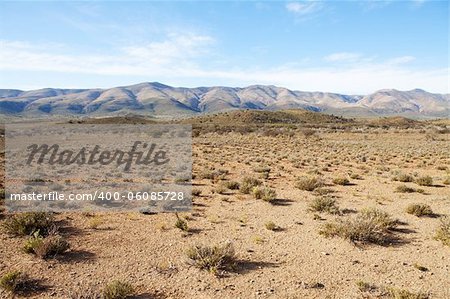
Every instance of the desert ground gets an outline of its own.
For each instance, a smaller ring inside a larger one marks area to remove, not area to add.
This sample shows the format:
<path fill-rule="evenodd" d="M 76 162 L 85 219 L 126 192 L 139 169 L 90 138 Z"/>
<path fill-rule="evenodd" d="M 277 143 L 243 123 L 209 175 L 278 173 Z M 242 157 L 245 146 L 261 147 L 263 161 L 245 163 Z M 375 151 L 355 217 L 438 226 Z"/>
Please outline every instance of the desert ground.
<path fill-rule="evenodd" d="M 146 215 L 138 213 L 59 213 L 54 216 L 60 234 L 71 245 L 67 251 L 43 258 L 22 249 L 29 236 L 13 236 L 4 229 L 0 232 L 0 273 L 3 277 L 13 270 L 27 275 L 26 284 L 15 288 L 15 294 L 4 289 L 0 291 L 0 298 L 20 297 L 39 298 L 98 298 L 108 284 L 116 280 L 131 285 L 130 298 L 450 298 L 450 243 L 441 229 L 450 214 L 450 149 L 448 120 L 419 122 L 400 118 L 352 121 L 315 114 L 237 112 L 183 120 L 193 124 L 193 208 L 191 212 Z M 229 254 L 220 264 L 212 265 L 195 259 L 190 253 L 198 245 L 229 249 Z M 387 226 L 357 218 L 377 212 L 380 218 L 368 216 L 371 220 L 384 219 Z M 3 229 L 12 215 L 4 211 L 0 219 Z M 352 231 L 346 231 L 351 224 L 358 226 Z"/>

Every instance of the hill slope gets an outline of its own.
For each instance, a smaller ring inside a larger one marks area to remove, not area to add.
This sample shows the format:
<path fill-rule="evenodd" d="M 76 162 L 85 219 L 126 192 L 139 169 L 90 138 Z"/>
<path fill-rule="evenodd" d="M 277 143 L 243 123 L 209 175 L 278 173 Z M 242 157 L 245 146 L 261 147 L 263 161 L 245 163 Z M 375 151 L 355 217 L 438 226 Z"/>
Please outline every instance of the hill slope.
<path fill-rule="evenodd" d="M 44 117 L 56 115 L 83 116 L 120 115 L 131 114 L 161 116 L 195 115 L 201 113 L 208 113 L 242 109 L 268 110 L 301 109 L 344 115 L 396 115 L 434 117 L 448 117 L 450 110 L 450 94 L 435 94 L 417 89 L 409 91 L 387 90 L 381 90 L 369 95 L 345 95 L 333 93 L 293 91 L 285 88 L 273 86 L 255 85 L 243 88 L 219 87 L 204 87 L 192 88 L 174 87 L 154 82 L 104 89 L 55 89 L 49 88 L 30 91 L 7 89 L 0 90 L 0 114 Z"/>

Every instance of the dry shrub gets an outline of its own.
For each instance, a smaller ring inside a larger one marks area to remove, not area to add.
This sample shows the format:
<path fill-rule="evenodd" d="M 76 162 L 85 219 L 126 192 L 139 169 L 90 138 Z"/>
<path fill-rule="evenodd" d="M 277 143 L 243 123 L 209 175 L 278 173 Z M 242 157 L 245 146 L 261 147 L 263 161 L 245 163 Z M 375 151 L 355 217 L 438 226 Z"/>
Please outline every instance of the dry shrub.
<path fill-rule="evenodd" d="M 239 189 L 240 185 L 238 182 L 234 181 L 226 181 L 225 183 L 224 181 L 224 186 L 229 189 L 231 190 L 235 190 Z"/>
<path fill-rule="evenodd" d="M 419 292 L 420 293 L 416 293 L 403 289 L 401 289 L 389 288 L 388 291 L 390 298 L 395 299 L 428 299 L 429 297 L 429 295 L 425 293 Z"/>
<path fill-rule="evenodd" d="M 322 186 L 323 185 L 319 177 L 309 176 L 306 176 L 298 178 L 295 184 L 295 187 L 301 190 L 308 191 L 312 191 Z"/>
<path fill-rule="evenodd" d="M 24 246 L 24 251 L 27 253 L 33 253 L 40 258 L 44 259 L 61 254 L 68 250 L 70 247 L 70 245 L 65 238 L 60 235 L 56 233 L 52 233 L 45 238 L 44 238 L 36 234 L 29 239 Z"/>
<path fill-rule="evenodd" d="M 436 232 L 435 238 L 436 240 L 440 240 L 444 245 L 450 246 L 450 217 L 448 216 L 446 216 L 442 218 L 439 226 Z"/>
<path fill-rule="evenodd" d="M 333 183 L 337 185 L 341 185 L 343 186 L 348 185 L 350 184 L 350 180 L 349 182 L 348 178 L 344 177 L 337 177 L 333 179 Z"/>
<path fill-rule="evenodd" d="M 231 268 L 235 265 L 236 261 L 236 256 L 235 251 L 233 246 L 230 242 L 226 242 L 218 245 L 209 246 L 199 245 L 195 245 L 189 248 L 187 252 L 187 255 L 191 263 L 195 266 L 201 269 L 207 270 L 213 273 L 217 274 L 217 270 L 225 270 Z"/>
<path fill-rule="evenodd" d="M 251 177 L 244 177 L 239 189 L 241 193 L 246 194 L 250 194 L 248 193 L 252 192 L 253 188 L 258 186 L 262 184 L 263 183 L 259 180 L 255 178 Z"/>
<path fill-rule="evenodd" d="M 415 180 L 416 184 L 420 185 L 421 186 L 431 186 L 433 185 L 433 181 L 432 177 L 428 176 L 423 176 L 421 177 L 420 177 Z"/>
<path fill-rule="evenodd" d="M 396 192 L 403 193 L 412 193 L 417 191 L 416 189 L 409 187 L 405 185 L 400 185 L 396 187 Z"/>
<path fill-rule="evenodd" d="M 256 188 L 255 186 L 252 192 L 255 199 L 261 199 L 263 200 L 271 203 L 275 201 L 276 199 L 276 192 L 275 190 L 268 187 L 262 186 L 257 186 Z"/>
<path fill-rule="evenodd" d="M 318 197 L 313 200 L 309 205 L 309 209 L 312 211 L 319 212 L 326 212 L 332 214 L 338 214 L 339 212 L 339 208 L 336 203 L 336 200 L 330 197 L 325 196 L 323 197 Z"/>
<path fill-rule="evenodd" d="M 412 175 L 408 174 L 405 174 L 401 173 L 399 174 L 393 178 L 394 181 L 405 182 L 413 182 L 414 179 Z"/>
<path fill-rule="evenodd" d="M 425 216 L 429 216 L 433 215 L 433 212 L 430 206 L 425 204 L 411 204 L 406 208 L 406 212 L 409 214 L 416 215 L 414 216 L 420 217 Z"/>
<path fill-rule="evenodd" d="M 102 293 L 102 299 L 124 299 L 129 297 L 133 295 L 134 291 L 133 287 L 130 283 L 117 280 L 116 280 L 112 282 L 108 284 L 107 284 Z"/>
<path fill-rule="evenodd" d="M 388 244 L 391 240 L 391 230 L 396 227 L 398 222 L 392 219 L 390 215 L 383 211 L 376 209 L 367 209 L 360 212 L 356 217 L 331 223 L 326 223 L 319 232 L 326 237 L 331 237 L 338 236 L 353 242 L 372 243 L 382 245 Z"/>

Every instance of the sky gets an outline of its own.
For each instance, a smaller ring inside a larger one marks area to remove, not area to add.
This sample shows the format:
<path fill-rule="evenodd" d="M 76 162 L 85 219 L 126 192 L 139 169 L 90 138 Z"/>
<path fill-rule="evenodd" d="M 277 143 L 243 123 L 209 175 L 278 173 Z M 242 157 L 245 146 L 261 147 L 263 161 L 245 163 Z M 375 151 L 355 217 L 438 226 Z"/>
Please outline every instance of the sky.
<path fill-rule="evenodd" d="M 28 90 L 48 87 L 61 88 L 106 88 L 155 81 L 174 86 L 192 87 L 205 86 L 225 86 L 242 87 L 257 84 L 283 86 L 294 90 L 335 92 L 349 94 L 366 94 L 382 89 L 392 88 L 406 90 L 418 88 L 437 93 L 449 93 L 449 2 L 428 0 L 402 1 L 368 1 L 135 1 L 85 1 L 81 2 L 63 1 L 20 1 L 12 2 L 0 1 L 0 87 Z"/>

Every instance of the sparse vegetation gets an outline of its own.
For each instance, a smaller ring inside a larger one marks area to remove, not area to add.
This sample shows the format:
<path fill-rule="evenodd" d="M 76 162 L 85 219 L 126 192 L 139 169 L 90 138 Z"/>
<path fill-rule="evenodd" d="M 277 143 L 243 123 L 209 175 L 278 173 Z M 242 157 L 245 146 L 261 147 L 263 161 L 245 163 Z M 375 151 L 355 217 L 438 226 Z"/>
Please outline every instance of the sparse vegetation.
<path fill-rule="evenodd" d="M 372 243 L 382 245 L 388 244 L 392 240 L 391 235 L 391 230 L 397 226 L 397 221 L 393 220 L 390 215 L 383 211 L 376 209 L 369 209 L 361 211 L 355 218 L 343 220 L 332 223 L 326 223 L 319 232 L 326 237 L 331 237 L 338 236 L 349 240 L 355 242 Z"/>
<path fill-rule="evenodd" d="M 304 176 L 306 177 L 302 177 L 298 178 L 295 184 L 295 187 L 301 190 L 308 191 L 313 191 L 317 188 L 321 187 L 322 185 L 321 180 L 317 177 L 310 177 Z"/>
<path fill-rule="evenodd" d="M 433 180 L 431 176 L 422 176 L 415 179 L 415 183 L 421 186 L 432 186 L 433 184 Z"/>
<path fill-rule="evenodd" d="M 404 289 L 388 288 L 388 292 L 390 297 L 393 299 L 427 299 L 429 298 L 428 294 L 423 293 L 419 292 L 420 293 L 415 293 Z"/>
<path fill-rule="evenodd" d="M 405 182 L 413 182 L 414 180 L 413 176 L 409 174 L 399 173 L 401 174 L 399 174 L 393 178 L 394 181 Z"/>
<path fill-rule="evenodd" d="M 338 214 L 339 212 L 339 208 L 336 203 L 336 200 L 330 197 L 326 196 L 322 197 L 316 197 L 309 205 L 309 207 L 311 211 L 320 212 L 326 212 L 332 214 Z"/>
<path fill-rule="evenodd" d="M 224 186 L 228 189 L 232 190 L 236 190 L 239 189 L 240 185 L 238 182 L 234 181 L 226 181 L 225 183 L 224 181 Z"/>
<path fill-rule="evenodd" d="M 444 245 L 450 246 L 450 217 L 448 216 L 446 216 L 442 218 L 439 226 L 436 232 L 435 238 L 436 240 L 440 240 Z"/>
<path fill-rule="evenodd" d="M 23 236 L 30 235 L 38 231 L 40 235 L 44 236 L 47 235 L 50 230 L 54 229 L 55 225 L 54 219 L 52 214 L 47 213 L 43 212 L 29 212 L 25 213 L 17 214 L 9 216 L 2 224 L 2 227 L 6 233 L 12 236 Z"/>
<path fill-rule="evenodd" d="M 124 299 L 128 298 L 134 294 L 134 289 L 132 285 L 130 283 L 121 281 L 120 280 L 116 280 L 106 285 L 102 293 L 102 299 Z"/>
<path fill-rule="evenodd" d="M 411 187 L 409 187 L 405 185 L 400 185 L 396 187 L 396 192 L 403 193 L 411 193 L 416 192 L 416 189 L 415 189 Z"/>
<path fill-rule="evenodd" d="M 235 265 L 236 261 L 236 256 L 235 251 L 233 246 L 230 242 L 226 242 L 222 244 L 211 246 L 196 245 L 189 248 L 187 252 L 187 255 L 191 263 L 198 268 L 207 270 L 215 274 L 217 274 L 219 270 L 226 270 L 231 268 Z"/>
<path fill-rule="evenodd" d="M 255 186 L 252 192 L 255 199 L 261 199 L 270 203 L 274 202 L 276 199 L 276 192 L 275 190 L 268 187 L 262 186 L 257 186 L 256 188 Z"/>
<path fill-rule="evenodd" d="M 179 217 L 177 213 L 176 215 L 177 219 L 175 223 L 175 227 L 183 231 L 188 232 L 189 230 L 187 221 Z"/>
<path fill-rule="evenodd" d="M 100 216 L 97 215 L 88 220 L 88 227 L 92 229 L 98 229 L 101 225 L 105 223 L 105 219 Z"/>
<path fill-rule="evenodd" d="M 251 177 L 245 177 L 240 185 L 240 189 L 239 187 L 240 192 L 244 194 L 248 194 L 253 191 L 253 188 L 258 186 L 262 184 L 263 183 L 259 180 L 255 178 Z"/>
<path fill-rule="evenodd" d="M 342 177 L 337 177 L 333 179 L 333 183 L 337 185 L 343 185 L 341 186 L 349 185 L 350 183 L 349 179 L 345 177 L 344 177 L 340 176 Z"/>
<path fill-rule="evenodd" d="M 0 277 L 0 287 L 8 292 L 13 294 L 20 290 L 24 282 L 25 275 L 19 271 L 10 271 L 12 272 L 8 272 Z"/>
<path fill-rule="evenodd" d="M 411 204 L 406 208 L 406 212 L 409 214 L 416 215 L 414 216 L 420 217 L 425 216 L 429 216 L 433 215 L 433 212 L 430 206 L 425 204 Z"/>
<path fill-rule="evenodd" d="M 265 228 L 272 231 L 276 231 L 278 228 L 278 226 L 272 221 L 267 222 L 265 224 Z"/>
<path fill-rule="evenodd" d="M 374 285 L 366 282 L 359 280 L 361 281 L 357 281 L 356 284 L 358 288 L 361 292 L 370 292 L 375 290 L 378 288 Z"/>
<path fill-rule="evenodd" d="M 70 247 L 69 243 L 67 242 L 65 238 L 56 233 L 51 233 L 50 235 L 44 238 L 36 234 L 28 239 L 24 246 L 24 251 L 27 253 L 33 253 L 38 257 L 44 259 L 61 254 L 68 250 Z"/>

